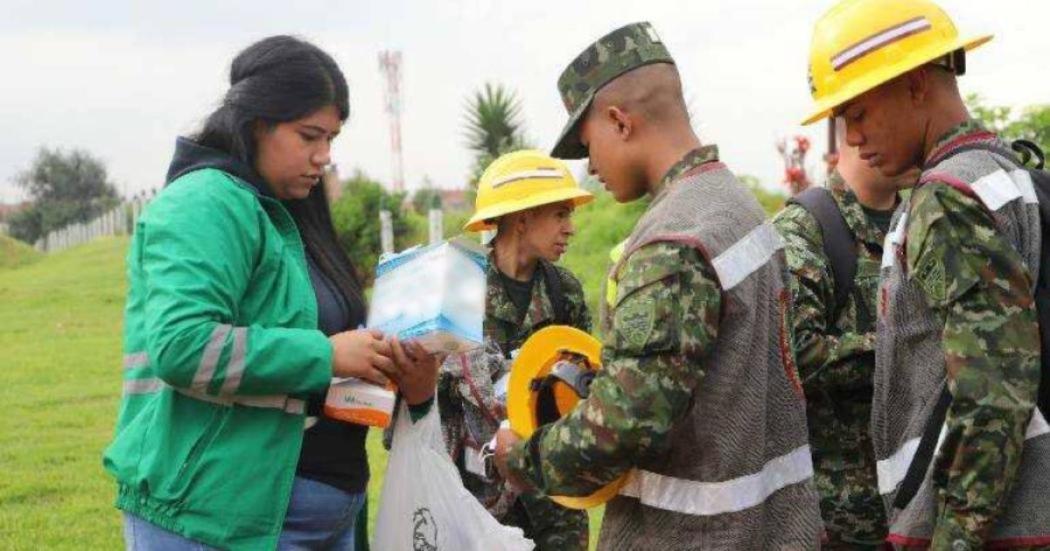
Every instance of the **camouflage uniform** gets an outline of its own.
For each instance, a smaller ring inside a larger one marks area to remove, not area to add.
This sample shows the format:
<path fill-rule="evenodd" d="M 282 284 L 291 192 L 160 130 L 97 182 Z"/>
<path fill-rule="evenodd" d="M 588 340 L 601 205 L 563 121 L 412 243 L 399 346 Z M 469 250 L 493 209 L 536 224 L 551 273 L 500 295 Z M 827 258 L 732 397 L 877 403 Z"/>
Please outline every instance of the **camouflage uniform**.
<path fill-rule="evenodd" d="M 993 215 L 968 183 L 952 181 L 926 168 L 921 185 L 914 190 L 905 210 L 906 222 L 895 220 L 895 227 L 904 224 L 903 237 L 895 246 L 893 267 L 886 277 L 900 278 L 918 289 L 941 332 L 934 337 L 944 357 L 937 361 L 944 366 L 953 400 L 948 410 L 932 470 L 932 485 L 936 506 L 930 546 L 935 549 L 983 549 L 997 522 L 1007 516 L 1011 496 L 1026 489 L 1014 484 L 1022 473 L 1022 452 L 1033 411 L 1040 370 L 1040 339 L 1032 296 L 1033 282 L 1031 257 L 1021 253 L 1000 224 L 1011 219 Z M 885 359 L 883 355 L 884 333 L 913 331 L 900 326 L 899 316 L 927 316 L 924 312 L 894 314 L 892 302 L 898 298 L 891 289 L 880 305 L 879 349 L 873 429 L 877 453 L 883 454 L 879 447 L 900 408 L 890 402 L 908 390 L 892 387 L 895 380 L 906 379 L 913 365 L 896 365 L 892 351 L 900 345 L 887 340 Z M 973 121 L 960 125 L 942 138 L 929 157 L 933 159 L 960 143 L 985 139 L 989 134 Z M 901 513 L 909 512 L 922 497 L 925 484 L 909 508 Z M 994 182 L 1001 194 L 1009 190 L 1002 180 Z M 1029 223 L 1028 231 L 1038 231 L 1038 220 Z M 1014 510 L 1009 514 L 1025 518 L 1026 512 Z M 909 340 L 919 347 L 922 334 Z M 1020 546 L 1024 538 L 1014 538 L 1013 545 Z M 1002 173 L 1008 187 L 1011 180 Z"/>
<path fill-rule="evenodd" d="M 525 313 L 519 312 L 506 290 L 494 262 L 489 261 L 485 330 L 486 347 L 468 354 L 451 356 L 442 368 L 438 383 L 437 397 L 447 447 L 460 470 L 465 485 L 502 523 L 523 528 L 527 537 L 534 540 L 540 550 L 586 549 L 589 541 L 588 518 L 584 511 L 567 509 L 533 493 L 515 494 L 501 479 L 489 483 L 465 468 L 464 453 L 473 453 L 492 438 L 506 414 L 504 405 L 496 396 L 494 384 L 510 370 L 508 355 L 517 350 L 533 332 L 554 322 L 555 316 L 544 272 L 537 267 L 530 306 Z M 590 332 L 591 320 L 580 282 L 566 269 L 556 266 L 572 327 Z"/>
<path fill-rule="evenodd" d="M 651 468 L 674 448 L 675 438 L 691 440 L 685 433 L 698 430 L 694 424 L 696 404 L 707 373 L 708 361 L 717 346 L 723 311 L 723 290 L 711 262 L 693 244 L 659 241 L 636 248 L 615 270 L 616 297 L 608 335 L 604 335 L 603 368 L 590 387 L 590 394 L 583 404 L 556 423 L 544 427 L 509 451 L 508 468 L 530 485 L 548 493 L 577 496 L 591 494 L 635 467 Z M 723 535 L 726 517 L 688 515 L 658 510 L 622 491 L 606 508 L 606 525 L 598 547 L 613 550 L 654 537 L 653 529 L 645 528 L 646 536 L 634 531 L 623 518 L 634 515 L 674 515 L 674 521 L 655 536 L 668 549 L 691 548 L 734 548 L 732 536 L 708 535 L 708 531 Z M 792 537 L 805 531 L 804 543 L 787 547 L 802 549 L 815 547 L 819 524 L 815 493 L 807 481 L 781 491 L 802 501 L 800 517 L 812 513 L 802 527 L 791 519 L 779 519 L 792 526 Z M 673 167 L 653 190 L 653 206 L 658 205 L 667 189 L 683 181 L 683 176 L 717 159 L 717 148 L 709 146 L 694 150 Z M 801 403 L 797 403 L 798 439 L 805 442 Z M 790 355 L 786 317 L 781 327 L 786 353 Z M 789 360 L 778 374 L 796 376 Z M 615 516 L 617 528 L 608 530 Z M 806 450 L 806 470 L 811 469 Z"/>
<path fill-rule="evenodd" d="M 815 480 L 821 495 L 821 511 L 829 539 L 824 548 L 867 548 L 881 546 L 887 533 L 885 511 L 878 493 L 874 455 L 869 431 L 875 358 L 874 352 L 877 299 L 884 233 L 869 218 L 853 193 L 844 184 L 836 171 L 829 188 L 856 242 L 857 268 L 853 291 L 834 320 L 835 282 L 823 246 L 823 236 L 817 220 L 802 205 L 790 204 L 774 219 L 774 224 L 785 240 L 788 265 L 792 275 L 791 283 L 797 363 L 807 400 L 807 418 L 816 474 Z"/>
<path fill-rule="evenodd" d="M 608 484 L 633 467 L 635 458 L 664 447 L 672 424 L 683 415 L 692 398 L 694 388 L 703 379 L 704 371 L 700 362 L 681 361 L 683 355 L 697 356 L 710 349 L 718 334 L 721 292 L 713 269 L 694 247 L 676 243 L 655 243 L 636 250 L 620 268 L 617 278 L 617 298 L 609 334 L 603 336 L 603 369 L 591 385 L 586 407 L 580 407 L 542 432 L 543 464 L 534 465 L 522 442 L 512 451 L 507 463 L 512 470 L 527 477 L 535 487 L 566 495 L 587 495 Z M 654 196 L 689 170 L 717 158 L 717 149 L 703 148 L 694 151 L 671 169 L 653 192 Z M 592 461 L 593 457 L 608 458 L 601 463 Z M 597 436 L 608 431 L 609 437 Z"/>

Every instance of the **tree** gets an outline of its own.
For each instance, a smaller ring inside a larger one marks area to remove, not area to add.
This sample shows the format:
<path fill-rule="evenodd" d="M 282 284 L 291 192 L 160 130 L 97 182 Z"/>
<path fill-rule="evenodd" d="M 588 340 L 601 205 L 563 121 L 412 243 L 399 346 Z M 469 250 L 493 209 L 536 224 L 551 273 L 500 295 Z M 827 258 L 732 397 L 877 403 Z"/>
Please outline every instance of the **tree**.
<path fill-rule="evenodd" d="M 750 175 L 740 175 L 739 180 L 750 190 L 764 210 L 769 216 L 773 216 L 783 208 L 786 202 L 787 198 L 784 194 L 776 191 L 770 191 L 763 187 L 758 178 Z"/>
<path fill-rule="evenodd" d="M 1041 147 L 1045 153 L 1050 151 L 1050 104 L 1042 104 L 1034 105 L 1023 108 L 1018 112 L 1013 108 L 1005 106 L 987 106 L 982 97 L 976 94 L 970 94 L 965 98 L 972 115 L 990 129 L 998 133 L 1005 139 L 1009 140 L 1024 139 L 1032 141 Z"/>
<path fill-rule="evenodd" d="M 514 92 L 501 85 L 486 83 L 482 89 L 478 91 L 468 100 L 465 118 L 465 133 L 468 147 L 475 153 L 475 161 L 470 178 L 471 184 L 475 185 L 487 166 L 502 154 L 530 147 L 524 135 L 524 125 L 520 118 L 521 105 Z"/>
<path fill-rule="evenodd" d="M 107 170 L 103 162 L 85 151 L 76 149 L 68 153 L 43 147 L 39 151 L 29 168 L 16 176 L 14 183 L 26 191 L 32 205 L 12 217 L 9 223 L 11 235 L 23 241 L 32 243 L 50 232 L 75 223 L 87 222 L 119 203 L 118 192 L 109 180 Z"/>
<path fill-rule="evenodd" d="M 432 182 L 429 178 L 424 178 L 422 187 L 417 190 L 412 196 L 411 203 L 415 212 L 422 215 L 427 215 L 430 209 L 435 208 L 441 209 L 441 196 L 439 190 L 435 189 Z"/>
<path fill-rule="evenodd" d="M 353 262 L 365 286 L 370 285 L 374 278 L 375 268 L 382 250 L 379 211 L 384 208 L 391 212 L 395 246 L 395 250 L 401 250 L 419 241 L 420 224 L 425 225 L 425 220 L 421 223 L 400 208 L 405 194 L 387 192 L 382 185 L 357 170 L 344 184 L 344 193 L 332 206 L 332 218 L 339 242 Z"/>

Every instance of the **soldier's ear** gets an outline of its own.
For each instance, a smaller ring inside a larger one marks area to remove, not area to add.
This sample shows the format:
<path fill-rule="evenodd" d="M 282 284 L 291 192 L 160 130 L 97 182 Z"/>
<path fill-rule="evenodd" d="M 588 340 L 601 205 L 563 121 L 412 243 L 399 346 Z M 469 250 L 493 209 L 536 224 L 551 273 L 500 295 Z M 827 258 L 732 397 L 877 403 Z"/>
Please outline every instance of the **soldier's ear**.
<path fill-rule="evenodd" d="M 608 122 L 614 125 L 616 135 L 623 141 L 627 141 L 630 137 L 634 129 L 634 121 L 629 113 L 616 106 L 609 106 L 606 111 Z"/>

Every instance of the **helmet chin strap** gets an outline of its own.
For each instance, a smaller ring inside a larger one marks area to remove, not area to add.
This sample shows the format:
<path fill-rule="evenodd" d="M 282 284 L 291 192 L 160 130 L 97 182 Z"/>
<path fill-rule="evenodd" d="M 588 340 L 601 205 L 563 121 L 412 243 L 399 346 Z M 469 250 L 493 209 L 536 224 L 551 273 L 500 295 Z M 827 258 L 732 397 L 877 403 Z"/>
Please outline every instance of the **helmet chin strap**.
<path fill-rule="evenodd" d="M 590 368 L 588 362 L 575 354 L 565 352 L 562 359 L 558 360 L 548 375 L 531 380 L 531 390 L 537 393 L 536 417 L 540 425 L 556 422 L 563 415 L 558 409 L 554 396 L 554 386 L 560 382 L 569 386 L 582 399 L 589 397 L 589 388 L 595 376 L 595 372 Z"/>

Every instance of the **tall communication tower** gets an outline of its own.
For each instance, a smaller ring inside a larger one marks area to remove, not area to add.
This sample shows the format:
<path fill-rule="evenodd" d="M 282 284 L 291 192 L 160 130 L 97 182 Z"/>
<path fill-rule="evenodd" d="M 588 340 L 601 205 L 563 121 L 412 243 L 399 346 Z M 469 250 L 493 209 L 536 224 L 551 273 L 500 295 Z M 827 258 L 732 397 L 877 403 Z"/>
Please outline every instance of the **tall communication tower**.
<path fill-rule="evenodd" d="M 386 111 L 389 118 L 391 141 L 391 146 L 393 157 L 393 189 L 396 193 L 404 190 L 404 180 L 401 138 L 401 94 L 400 90 L 401 72 L 401 51 L 384 51 L 379 54 L 379 67 L 385 79 L 385 95 Z"/>

